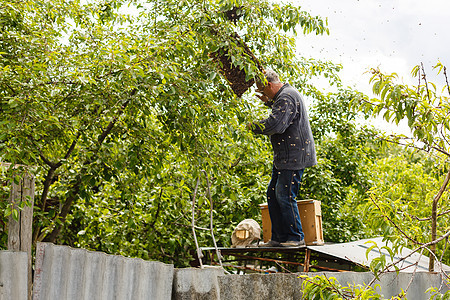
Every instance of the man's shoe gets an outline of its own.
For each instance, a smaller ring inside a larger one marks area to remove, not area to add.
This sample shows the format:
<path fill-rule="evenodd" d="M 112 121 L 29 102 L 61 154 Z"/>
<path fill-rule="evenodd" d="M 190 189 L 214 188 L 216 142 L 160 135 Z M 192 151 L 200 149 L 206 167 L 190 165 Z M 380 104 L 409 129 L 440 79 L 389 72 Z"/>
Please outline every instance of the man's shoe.
<path fill-rule="evenodd" d="M 270 240 L 266 243 L 263 243 L 258 245 L 258 247 L 282 247 L 281 243 L 276 241 Z"/>
<path fill-rule="evenodd" d="M 297 247 L 305 245 L 305 243 L 304 239 L 300 241 L 289 241 L 281 243 L 281 246 L 284 247 Z"/>

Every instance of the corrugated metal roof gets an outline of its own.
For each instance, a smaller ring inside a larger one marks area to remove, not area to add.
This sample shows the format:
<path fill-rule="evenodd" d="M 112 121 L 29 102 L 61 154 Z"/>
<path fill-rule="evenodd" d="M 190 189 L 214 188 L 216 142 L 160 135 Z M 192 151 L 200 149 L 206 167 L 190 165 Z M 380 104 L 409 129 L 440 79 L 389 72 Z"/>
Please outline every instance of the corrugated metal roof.
<path fill-rule="evenodd" d="M 303 253 L 308 249 L 325 259 L 320 260 L 318 265 L 312 265 L 310 266 L 317 269 L 334 270 L 349 270 L 348 267 L 342 268 L 341 263 L 345 261 L 346 265 L 360 265 L 369 267 L 371 261 L 375 258 L 380 257 L 380 253 L 386 256 L 386 262 L 391 263 L 389 252 L 385 249 L 381 249 L 381 253 L 377 248 L 372 249 L 366 257 L 367 250 L 374 244 L 369 241 L 376 242 L 379 248 L 386 246 L 381 237 L 366 239 L 345 243 L 328 243 L 318 246 L 314 246 L 310 245 L 297 247 L 271 247 L 225 248 L 218 248 L 223 255 L 227 255 L 253 253 L 269 252 L 284 253 Z M 423 251 L 422 255 L 418 252 L 413 253 L 412 249 L 403 248 L 400 253 L 394 257 L 394 262 L 401 260 L 396 266 L 404 272 L 428 272 L 429 259 L 426 255 L 427 251 Z M 450 268 L 448 265 L 435 263 L 435 271 L 443 270 L 450 273 Z M 342 261 L 337 265 L 331 261 L 329 263 L 327 258 L 334 258 Z M 202 251 L 210 252 L 216 249 L 212 247 L 201 247 Z M 388 243 L 387 245 L 392 248 L 392 244 Z M 299 262 L 303 263 L 303 260 L 297 261 L 292 262 Z M 396 269 L 392 268 L 388 271 L 393 271 Z M 241 255 L 243 258 L 245 255 Z"/>
<path fill-rule="evenodd" d="M 66 246 L 59 246 L 49 243 L 38 243 L 36 253 L 36 262 L 33 295 L 33 300 L 50 299 L 63 299 L 67 300 L 96 299 L 171 299 L 174 268 L 173 265 L 139 259 L 88 251 L 83 249 L 76 249 Z"/>
<path fill-rule="evenodd" d="M 0 299 L 27 300 L 28 296 L 27 292 L 28 278 L 28 256 L 26 252 L 4 251 L 0 251 Z"/>
<path fill-rule="evenodd" d="M 371 241 L 376 242 L 379 248 L 386 246 L 386 242 L 383 242 L 382 237 L 366 239 L 346 243 L 328 244 L 320 246 L 307 246 L 307 248 L 317 252 L 329 255 L 338 258 L 350 261 L 361 265 L 368 266 L 373 259 L 380 256 L 380 252 L 377 248 L 373 249 L 366 255 L 367 250 L 374 244 L 369 242 Z M 413 251 L 407 248 L 403 248 L 400 254 L 394 257 L 394 262 L 399 260 L 404 257 L 408 257 L 400 263 L 396 265 L 404 272 L 428 272 L 429 259 L 428 257 L 419 253 L 412 253 Z M 390 260 L 390 253 L 385 249 L 381 249 L 381 253 L 385 255 L 389 263 Z M 450 271 L 450 267 L 446 265 L 441 265 L 444 271 Z M 440 270 L 440 266 L 435 263 L 435 270 Z M 392 247 L 392 243 L 388 243 L 388 247 Z"/>

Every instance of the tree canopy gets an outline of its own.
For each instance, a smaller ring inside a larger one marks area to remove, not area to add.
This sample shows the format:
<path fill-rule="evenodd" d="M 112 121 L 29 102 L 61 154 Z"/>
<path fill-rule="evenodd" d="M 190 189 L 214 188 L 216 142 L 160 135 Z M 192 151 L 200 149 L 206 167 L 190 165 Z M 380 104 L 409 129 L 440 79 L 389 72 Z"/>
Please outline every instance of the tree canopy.
<path fill-rule="evenodd" d="M 413 252 L 430 257 L 429 270 L 439 272 L 444 280 L 448 281 L 448 275 L 443 269 L 441 264 L 449 262 L 448 241 L 450 230 L 448 225 L 449 203 L 448 184 L 450 179 L 449 162 L 450 136 L 448 118 L 450 114 L 449 103 L 450 90 L 445 66 L 439 63 L 433 69 L 444 76 L 446 84 L 441 88 L 428 81 L 423 64 L 413 67 L 412 75 L 417 77 L 418 86 L 409 86 L 397 82 L 398 74 L 385 74 L 377 69 L 373 69 L 371 81 L 376 98 L 372 99 L 363 95 L 352 98 L 350 107 L 373 116 L 382 115 L 385 120 L 397 124 L 401 121 L 406 121 L 411 131 L 411 135 L 377 133 L 376 139 L 382 141 L 381 154 L 375 161 L 366 163 L 370 184 L 365 192 L 366 199 L 353 208 L 354 213 L 362 215 L 365 219 L 365 230 L 371 236 L 380 235 L 392 244 L 378 245 L 374 243 L 368 248 L 367 253 L 374 248 L 387 251 L 390 255 L 381 255 L 371 261 L 370 268 L 374 275 L 373 281 L 363 286 L 351 285 L 343 286 L 334 278 L 328 278 L 324 276 L 306 277 L 303 286 L 304 296 L 309 298 L 324 297 L 332 299 L 383 299 L 370 285 L 391 267 L 400 272 L 400 263 L 411 256 L 401 257 L 399 250 L 405 246 L 411 248 Z M 450 292 L 442 293 L 441 287 L 429 287 L 426 292 L 430 294 L 430 299 L 448 299 Z M 401 288 L 401 292 L 395 298 L 405 298 L 410 285 Z"/>
<path fill-rule="evenodd" d="M 439 182 L 448 172 L 448 99 L 423 77 L 424 68 L 416 67 L 413 73 L 422 78 L 417 88 L 395 83 L 396 76 L 373 71 L 372 85 L 379 99 L 371 99 L 342 85 L 339 78 L 340 65 L 298 56 L 295 40 L 298 34 L 329 34 L 326 20 L 303 11 L 298 4 L 259 0 L 128 1 L 8 0 L 0 4 L 0 161 L 30 166 L 37 177 L 33 241 L 46 241 L 187 266 L 192 259 L 191 204 L 196 196 L 195 216 L 198 227 L 208 227 L 210 202 L 214 205 L 214 228 L 219 245 L 228 246 L 233 227 L 245 218 L 260 218 L 259 204 L 265 203 L 265 191 L 270 175 L 272 156 L 267 137 L 252 135 L 246 127 L 247 122 L 265 117 L 269 111 L 254 97 L 253 81 L 263 79 L 261 68 L 272 68 L 311 100 L 310 118 L 316 143 L 319 163 L 305 173 L 300 192 L 302 199 L 313 198 L 322 201 L 325 240 L 342 242 L 379 234 L 393 239 L 407 236 L 423 245 L 449 233 L 442 216 L 448 213 L 446 185 Z M 372 129 L 358 125 L 358 118 L 379 115 L 396 122 L 406 118 L 413 134 L 413 142 L 407 145 L 436 155 L 431 157 L 386 146 L 385 140 L 403 144 L 406 137 L 387 137 Z M 311 78 L 326 77 L 338 92 L 326 93 L 313 86 Z M 198 232 L 200 243 L 211 245 L 211 238 L 208 232 Z M 4 217 L 13 213 L 5 201 L 0 201 Z M 5 219 L 1 221 L 0 241 L 5 241 Z M 445 248 L 442 242 L 432 253 L 443 255 Z M 10 170 L 2 170 L 2 176 L 12 180 Z M 399 233 L 393 223 L 409 229 Z M 236 84 L 231 76 L 245 74 Z M 418 182 L 425 184 L 422 190 L 414 189 Z M 7 191 L 7 185 L 2 185 L 2 197 Z M 431 220 L 430 226 L 416 225 Z M 366 220 L 354 212 L 364 212 Z"/>
<path fill-rule="evenodd" d="M 190 203 L 197 178 L 201 177 L 200 195 L 206 192 L 206 178 L 212 181 L 212 199 L 220 211 L 215 220 L 219 236 L 228 234 L 229 228 L 246 216 L 255 216 L 264 197 L 262 192 L 271 157 L 266 139 L 252 136 L 244 125 L 252 119 L 263 115 L 266 111 L 251 96 L 252 90 L 237 98 L 225 77 L 221 75 L 221 66 L 211 54 L 218 52 L 232 62 L 233 67 L 245 71 L 247 81 L 261 76 L 259 64 L 276 69 L 285 80 L 297 84 L 305 94 L 312 95 L 319 93 L 307 80 L 325 73 L 331 81 L 339 68 L 330 63 L 298 58 L 295 54 L 295 34 L 327 34 L 326 21 L 308 14 L 294 4 L 278 4 L 267 1 L 99 1 L 90 2 L 58 0 L 45 2 L 30 1 L 4 1 L 1 7 L 0 76 L 0 133 L 0 157 L 2 161 L 35 167 L 38 185 L 35 207 L 34 241 L 51 241 L 116 253 L 182 263 L 193 243 L 188 228 Z M 201 197 L 197 206 L 200 212 L 208 207 L 206 197 Z M 258 58 L 259 62 L 246 52 L 246 46 Z"/>

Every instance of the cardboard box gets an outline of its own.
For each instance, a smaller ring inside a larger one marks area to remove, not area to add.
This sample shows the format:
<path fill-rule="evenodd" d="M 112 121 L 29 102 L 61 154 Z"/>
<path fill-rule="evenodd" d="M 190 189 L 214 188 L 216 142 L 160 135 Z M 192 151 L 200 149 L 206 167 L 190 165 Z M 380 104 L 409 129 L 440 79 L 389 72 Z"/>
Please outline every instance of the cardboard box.
<path fill-rule="evenodd" d="M 308 245 L 321 245 L 324 243 L 323 238 L 322 222 L 321 207 L 321 202 L 316 200 L 308 199 L 310 200 L 301 200 L 297 201 L 298 208 L 303 231 L 305 235 L 305 243 Z M 267 204 L 260 204 L 262 218 L 263 236 L 264 242 L 270 241 L 271 236 L 271 222 Z"/>

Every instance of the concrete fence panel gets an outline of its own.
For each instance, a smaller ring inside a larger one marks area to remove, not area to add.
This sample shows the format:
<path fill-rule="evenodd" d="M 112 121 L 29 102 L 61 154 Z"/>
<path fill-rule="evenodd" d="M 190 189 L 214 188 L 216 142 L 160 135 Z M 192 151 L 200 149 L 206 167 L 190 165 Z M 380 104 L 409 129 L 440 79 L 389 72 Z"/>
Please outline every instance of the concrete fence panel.
<path fill-rule="evenodd" d="M 7 300 L 11 299 L 18 300 L 28 300 L 28 257 L 27 252 L 4 251 L 0 251 L 0 300 Z"/>
<path fill-rule="evenodd" d="M 293 299 L 297 300 L 301 299 L 301 287 L 302 279 L 298 278 L 299 275 L 282 273 L 276 274 L 260 274 L 238 275 L 227 275 L 218 277 L 221 299 L 234 300 L 250 300 L 279 299 L 288 300 Z"/>
<path fill-rule="evenodd" d="M 175 269 L 173 291 L 173 300 L 214 300 L 227 299 L 220 297 L 219 284 L 217 279 L 219 275 L 224 275 L 224 270 L 219 267 L 207 267 L 203 269 L 191 268 L 179 269 Z"/>
<path fill-rule="evenodd" d="M 342 286 L 357 285 L 362 285 L 370 283 L 374 277 L 372 273 L 368 272 L 344 272 L 340 273 L 330 272 L 318 272 L 316 273 L 308 273 L 286 274 L 285 273 L 273 274 L 227 275 L 218 277 L 221 299 L 234 300 L 254 300 L 287 299 L 301 299 L 302 295 L 302 285 L 303 279 L 299 278 L 300 275 L 307 275 L 311 277 L 318 275 L 324 275 L 329 278 L 334 277 Z M 402 289 L 407 291 L 407 300 L 420 300 L 429 299 L 430 295 L 425 292 L 429 287 L 442 287 L 441 292 L 449 291 L 449 288 L 442 279 L 440 274 L 423 272 L 413 273 L 402 273 L 398 274 L 394 273 L 381 274 L 379 282 L 377 279 L 373 284 L 377 292 L 381 294 L 388 299 L 400 293 Z"/>
<path fill-rule="evenodd" d="M 49 243 L 38 243 L 36 253 L 36 262 L 33 293 L 33 299 L 38 300 L 63 299 L 67 300 L 76 299 L 97 299 L 101 300 L 118 299 L 162 299 L 172 299 L 172 289 L 174 269 L 173 265 L 114 255 L 110 255 L 100 252 L 93 252 L 82 249 L 76 249 L 65 246 L 59 246 Z"/>
<path fill-rule="evenodd" d="M 441 274 L 424 272 L 410 273 L 399 273 L 398 275 L 394 272 L 382 274 L 379 278 L 381 280 L 375 280 L 372 286 L 375 287 L 376 291 L 381 294 L 386 298 L 389 298 L 399 294 L 402 289 L 407 291 L 407 300 L 418 300 L 429 299 L 430 294 L 426 292 L 429 287 L 442 287 L 442 292 L 448 291 L 448 288 L 443 281 L 440 275 Z M 325 275 L 328 277 L 335 277 L 341 285 L 345 286 L 357 284 L 368 284 L 374 277 L 372 273 L 366 272 L 362 273 L 356 272 L 330 273 L 319 273 Z M 380 285 L 376 287 L 375 285 Z"/>

